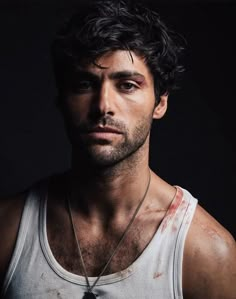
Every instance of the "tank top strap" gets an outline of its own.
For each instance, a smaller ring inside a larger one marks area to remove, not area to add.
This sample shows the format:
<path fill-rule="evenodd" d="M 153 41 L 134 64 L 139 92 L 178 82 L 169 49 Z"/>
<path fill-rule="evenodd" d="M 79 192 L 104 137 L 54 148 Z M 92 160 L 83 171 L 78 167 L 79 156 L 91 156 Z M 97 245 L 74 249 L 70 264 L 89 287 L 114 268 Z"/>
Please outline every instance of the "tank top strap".
<path fill-rule="evenodd" d="M 177 189 L 176 195 L 167 212 L 159 228 L 159 259 L 164 268 L 169 264 L 169 281 L 173 286 L 173 295 L 175 299 L 183 299 L 182 284 L 182 267 L 183 261 L 184 247 L 186 236 L 196 209 L 197 203 L 197 199 L 192 196 L 188 191 L 178 186 L 175 186 Z"/>
<path fill-rule="evenodd" d="M 174 252 L 174 263 L 173 280 L 175 297 L 176 299 L 183 298 L 182 285 L 182 270 L 184 250 L 184 246 L 186 237 L 196 209 L 198 202 L 198 200 L 194 197 L 186 190 L 182 188 L 181 189 L 183 193 L 183 199 L 185 203 L 182 205 L 186 205 L 182 212 L 182 219 L 179 223 L 179 228 L 177 236 L 176 241 Z M 181 208 L 180 211 L 178 212 L 181 212 Z M 178 218 L 178 213 L 177 216 Z"/>
<path fill-rule="evenodd" d="M 7 270 L 3 284 L 1 296 L 4 296 L 14 274 L 16 268 L 20 259 L 25 243 L 27 236 L 30 232 L 34 232 L 33 227 L 38 227 L 39 223 L 39 207 L 41 198 L 43 198 L 47 188 L 47 182 L 41 182 L 34 186 L 30 189 L 26 198 L 25 201 L 21 217 L 18 231 L 15 245 L 10 263 Z"/>

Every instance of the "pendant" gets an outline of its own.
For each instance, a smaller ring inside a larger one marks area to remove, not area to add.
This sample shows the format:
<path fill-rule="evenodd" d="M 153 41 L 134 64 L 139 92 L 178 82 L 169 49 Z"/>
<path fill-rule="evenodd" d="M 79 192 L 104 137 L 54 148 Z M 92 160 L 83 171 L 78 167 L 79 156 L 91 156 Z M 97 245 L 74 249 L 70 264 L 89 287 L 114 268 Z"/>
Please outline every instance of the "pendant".
<path fill-rule="evenodd" d="M 83 295 L 83 299 L 96 299 L 97 298 L 95 294 L 91 292 L 85 292 L 84 297 Z"/>

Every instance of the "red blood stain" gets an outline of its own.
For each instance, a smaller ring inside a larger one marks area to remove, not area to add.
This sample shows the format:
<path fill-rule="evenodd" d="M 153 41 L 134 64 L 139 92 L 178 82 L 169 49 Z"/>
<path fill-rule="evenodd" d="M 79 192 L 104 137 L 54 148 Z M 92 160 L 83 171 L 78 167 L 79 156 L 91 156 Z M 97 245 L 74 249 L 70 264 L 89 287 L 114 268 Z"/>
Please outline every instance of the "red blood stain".
<path fill-rule="evenodd" d="M 177 189 L 175 197 L 170 206 L 166 214 L 166 215 L 163 220 L 161 226 L 161 232 L 164 232 L 168 225 L 171 220 L 175 214 L 177 209 L 179 208 L 180 204 L 182 205 L 181 209 L 185 209 L 186 207 L 186 203 L 184 199 L 183 198 L 183 191 L 179 188 L 177 186 Z M 175 232 L 175 229 L 174 230 Z"/>
<path fill-rule="evenodd" d="M 172 226 L 172 232 L 176 232 L 177 230 L 177 225 L 176 227 L 174 223 Z"/>
<path fill-rule="evenodd" d="M 181 223 L 182 222 L 183 212 L 185 215 L 185 212 L 188 206 L 188 202 L 184 199 L 183 199 L 179 207 L 178 206 L 178 211 L 176 213 L 175 217 L 173 219 L 171 228 L 172 232 L 177 232 L 177 230 L 178 230 L 180 226 L 180 221 Z M 179 214 L 181 215 L 181 222 L 180 220 L 179 216 L 177 215 Z"/>
<path fill-rule="evenodd" d="M 163 276 L 163 273 L 157 272 L 155 272 L 153 276 L 154 279 L 159 278 L 162 274 Z"/>

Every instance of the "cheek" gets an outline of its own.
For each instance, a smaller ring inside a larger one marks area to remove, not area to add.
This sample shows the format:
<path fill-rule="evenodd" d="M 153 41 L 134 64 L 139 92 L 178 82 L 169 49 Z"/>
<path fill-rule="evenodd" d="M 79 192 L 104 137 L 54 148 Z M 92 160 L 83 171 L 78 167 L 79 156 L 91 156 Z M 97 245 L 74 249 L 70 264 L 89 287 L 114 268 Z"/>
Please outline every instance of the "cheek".
<path fill-rule="evenodd" d="M 89 112 L 89 106 L 90 108 L 89 100 L 87 99 L 76 96 L 71 96 L 65 100 L 65 109 L 67 112 L 68 117 L 69 117 L 73 120 L 83 119 L 87 117 L 87 115 Z"/>
<path fill-rule="evenodd" d="M 145 101 L 140 102 L 140 104 L 137 104 L 137 102 L 133 105 L 129 105 L 129 106 L 126 111 L 126 118 L 124 119 L 128 119 L 130 123 L 131 126 L 134 127 L 138 124 L 136 123 L 144 122 L 142 121 L 146 120 L 148 124 L 151 122 L 152 122 L 154 107 L 155 109 L 155 99 L 153 98 L 151 102 L 149 98 Z"/>

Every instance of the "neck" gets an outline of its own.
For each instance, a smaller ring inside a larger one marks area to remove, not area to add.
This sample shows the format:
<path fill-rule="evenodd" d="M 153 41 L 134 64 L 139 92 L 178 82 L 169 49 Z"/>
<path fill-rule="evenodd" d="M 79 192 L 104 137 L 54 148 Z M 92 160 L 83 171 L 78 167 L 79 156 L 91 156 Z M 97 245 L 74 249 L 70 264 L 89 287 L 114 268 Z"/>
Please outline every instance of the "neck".
<path fill-rule="evenodd" d="M 146 154 L 139 157 L 139 159 L 135 159 L 135 164 L 133 157 L 109 167 L 95 167 L 94 165 L 88 164 L 86 160 L 73 156 L 72 170 L 69 177 L 70 190 L 71 190 L 70 196 L 74 206 L 75 207 L 89 217 L 95 216 L 100 217 L 105 217 L 106 214 L 113 218 L 117 215 L 126 215 L 137 205 L 145 191 L 148 181 L 149 173 L 148 158 L 148 154 L 146 150 Z"/>

